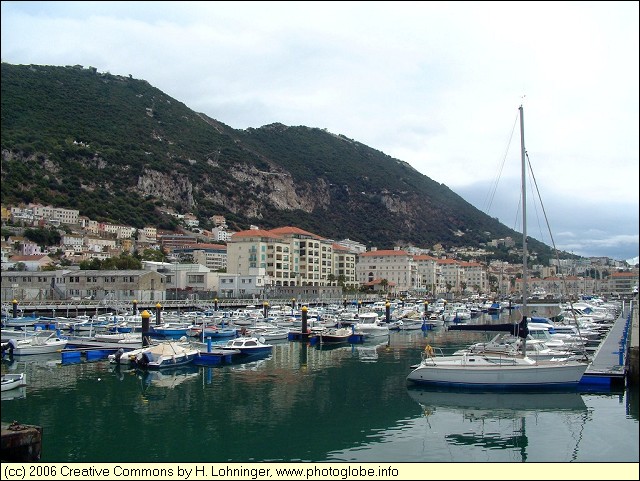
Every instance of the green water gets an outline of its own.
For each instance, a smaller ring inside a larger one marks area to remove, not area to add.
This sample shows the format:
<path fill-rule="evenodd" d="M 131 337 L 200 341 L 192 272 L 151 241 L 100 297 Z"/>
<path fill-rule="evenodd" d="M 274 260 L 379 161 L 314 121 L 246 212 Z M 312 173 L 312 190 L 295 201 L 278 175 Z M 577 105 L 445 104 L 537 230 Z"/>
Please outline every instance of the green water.
<path fill-rule="evenodd" d="M 2 400 L 2 421 L 43 426 L 42 462 L 293 462 L 297 461 L 394 462 L 572 462 L 638 462 L 638 391 L 603 393 L 572 393 L 556 397 L 542 394 L 525 397 L 476 392 L 467 398 L 451 393 L 409 389 L 405 380 L 411 365 L 417 363 L 426 343 L 450 350 L 486 338 L 484 333 L 438 330 L 429 332 L 395 332 L 375 343 L 337 347 L 327 350 L 297 342 L 277 341 L 271 356 L 250 362 L 216 367 L 192 367 L 156 373 L 116 368 L 105 361 L 61 365 L 59 355 L 3 360 L 3 371 L 26 371 L 29 380 L 24 397 Z"/>

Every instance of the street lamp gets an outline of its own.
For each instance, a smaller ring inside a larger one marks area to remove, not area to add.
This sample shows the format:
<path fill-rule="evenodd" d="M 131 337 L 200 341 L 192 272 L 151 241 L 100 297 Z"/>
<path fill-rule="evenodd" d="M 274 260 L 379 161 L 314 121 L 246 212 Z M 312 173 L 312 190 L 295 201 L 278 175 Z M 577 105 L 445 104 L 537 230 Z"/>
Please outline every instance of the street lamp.
<path fill-rule="evenodd" d="M 238 299 L 240 298 L 240 285 L 240 280 L 241 262 L 242 256 L 238 256 L 237 268 L 236 277 L 236 293 L 235 298 Z"/>

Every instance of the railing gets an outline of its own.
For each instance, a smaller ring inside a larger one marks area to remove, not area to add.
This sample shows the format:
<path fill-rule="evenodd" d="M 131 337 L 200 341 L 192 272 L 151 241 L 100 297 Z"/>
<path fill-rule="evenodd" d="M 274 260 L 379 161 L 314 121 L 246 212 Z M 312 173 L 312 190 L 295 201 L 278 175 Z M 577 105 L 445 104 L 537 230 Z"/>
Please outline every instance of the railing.
<path fill-rule="evenodd" d="M 60 300 L 56 299 L 38 300 L 19 300 L 17 307 L 20 312 L 49 311 L 97 311 L 102 310 L 119 312 L 132 310 L 134 303 L 128 300 L 112 300 L 72 299 Z M 147 309 L 155 309 L 157 303 L 167 310 L 178 310 L 182 309 L 199 310 L 214 309 L 216 304 L 214 299 L 179 299 L 175 300 L 157 300 L 139 301 L 135 304 L 138 310 Z M 217 304 L 219 309 L 244 307 L 250 305 L 255 305 L 257 309 L 263 308 L 265 301 L 271 306 L 292 306 L 292 298 L 258 299 L 242 298 L 236 299 L 224 298 L 218 300 Z M 343 306 L 345 299 L 341 298 L 295 299 L 296 309 L 303 305 L 311 308 L 332 304 Z M 347 306 L 358 302 L 364 305 L 372 303 L 379 298 L 357 298 L 346 298 Z M 3 303 L 2 311 L 11 315 L 13 307 L 12 303 Z"/>

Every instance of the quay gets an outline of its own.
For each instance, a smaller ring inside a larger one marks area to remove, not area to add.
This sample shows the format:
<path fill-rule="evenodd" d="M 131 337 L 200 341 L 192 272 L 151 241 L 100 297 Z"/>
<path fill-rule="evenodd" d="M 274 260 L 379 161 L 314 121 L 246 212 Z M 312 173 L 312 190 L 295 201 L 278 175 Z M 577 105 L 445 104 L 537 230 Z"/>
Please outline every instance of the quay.
<path fill-rule="evenodd" d="M 24 462 L 37 461 L 41 459 L 42 436 L 42 427 L 30 425 L 22 425 L 15 421 L 10 424 L 2 422 L 1 430 L 0 459 L 4 462 Z"/>

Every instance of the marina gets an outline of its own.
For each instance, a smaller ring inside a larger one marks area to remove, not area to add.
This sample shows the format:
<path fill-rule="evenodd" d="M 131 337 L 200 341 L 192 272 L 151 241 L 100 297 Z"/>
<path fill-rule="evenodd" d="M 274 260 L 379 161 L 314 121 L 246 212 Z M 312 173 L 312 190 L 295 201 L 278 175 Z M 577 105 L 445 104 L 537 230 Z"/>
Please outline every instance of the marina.
<path fill-rule="evenodd" d="M 425 330 L 392 331 L 384 338 L 371 338 L 359 343 L 313 343 L 287 340 L 272 341 L 273 350 L 265 355 L 240 357 L 211 343 L 209 361 L 203 356 L 188 365 L 156 371 L 113 365 L 104 357 L 89 358 L 96 349 L 84 345 L 80 358 L 63 363 L 60 353 L 2 359 L 3 372 L 25 372 L 29 383 L 23 396 L 2 401 L 2 423 L 14 421 L 41 429 L 40 461 L 47 462 L 153 462 L 164 460 L 180 462 L 296 462 L 300 461 L 381 462 L 638 462 L 638 391 L 615 382 L 589 382 L 568 393 L 515 393 L 453 392 L 408 386 L 405 378 L 412 365 L 419 361 L 425 345 L 437 346 L 447 352 L 490 339 L 493 333 L 449 330 L 444 326 Z M 593 366 L 613 362 L 610 346 L 595 355 Z M 615 329 L 625 330 L 627 315 L 621 315 L 607 336 L 615 344 Z M 339 431 L 333 424 L 317 421 L 342 412 Z M 145 446 L 136 451 L 117 441 L 123 437 Z M 593 374 L 603 375 L 599 367 Z"/>

